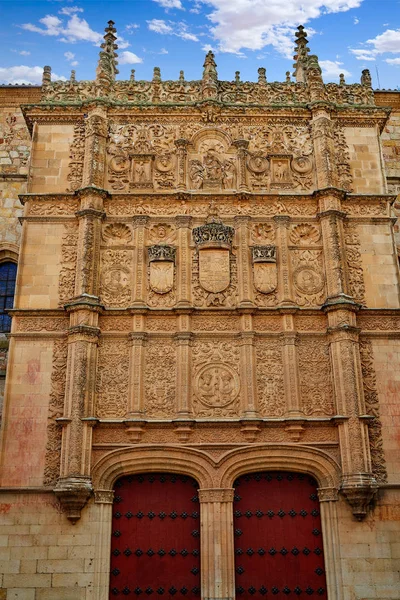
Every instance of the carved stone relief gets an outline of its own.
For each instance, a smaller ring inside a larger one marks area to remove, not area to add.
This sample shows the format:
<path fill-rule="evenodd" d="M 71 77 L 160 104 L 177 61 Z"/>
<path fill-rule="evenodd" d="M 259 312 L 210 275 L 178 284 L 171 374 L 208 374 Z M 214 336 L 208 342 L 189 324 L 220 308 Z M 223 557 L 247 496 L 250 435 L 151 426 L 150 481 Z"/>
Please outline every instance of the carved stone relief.
<path fill-rule="evenodd" d="M 355 300 L 361 304 L 366 304 L 364 276 L 360 248 L 360 240 L 356 224 L 345 220 L 344 228 L 347 264 L 348 271 L 349 291 Z"/>
<path fill-rule="evenodd" d="M 77 252 L 78 230 L 77 225 L 69 223 L 64 225 L 64 232 L 62 237 L 61 256 L 61 268 L 59 278 L 59 284 L 58 288 L 59 296 L 59 304 L 62 305 L 74 296 L 75 287 L 76 265 Z"/>
<path fill-rule="evenodd" d="M 117 246 L 122 246 L 129 245 L 132 241 L 132 232 L 129 226 L 123 223 L 113 223 L 106 225 L 103 229 L 102 236 L 104 243 L 105 241 L 108 245 Z"/>
<path fill-rule="evenodd" d="M 286 405 L 284 387 L 282 346 L 280 342 L 276 337 L 274 340 L 258 338 L 256 342 L 257 376 L 257 384 L 258 408 L 261 416 L 266 417 L 278 417 L 283 416 L 286 410 Z"/>
<path fill-rule="evenodd" d="M 175 303 L 176 299 L 174 291 L 174 278 L 175 264 L 176 248 L 168 245 L 153 245 L 148 248 L 148 302 L 150 306 L 171 306 Z"/>
<path fill-rule="evenodd" d="M 97 417 L 107 419 L 124 417 L 127 411 L 128 395 L 129 367 L 129 344 L 127 340 L 118 338 L 112 339 L 100 339 L 98 354 L 98 372 L 96 390 L 97 394 L 96 411 Z"/>
<path fill-rule="evenodd" d="M 70 153 L 69 172 L 67 178 L 69 182 L 68 191 L 75 191 L 81 187 L 82 183 L 84 161 L 85 143 L 85 125 L 82 123 L 76 123 L 74 127 L 74 133 L 73 140 L 70 147 Z"/>
<path fill-rule="evenodd" d="M 334 414 L 334 402 L 329 347 L 325 339 L 320 337 L 308 338 L 300 338 L 298 345 L 298 358 L 300 381 L 301 404 L 303 412 L 308 416 L 330 416 Z"/>
<path fill-rule="evenodd" d="M 374 420 L 370 422 L 368 427 L 372 466 L 373 473 L 378 483 L 386 483 L 388 479 L 383 445 L 382 428 L 382 423 L 380 417 L 379 399 L 377 390 L 376 375 L 374 365 L 373 352 L 373 348 L 371 340 L 363 339 L 360 342 L 360 349 L 361 363 L 365 401 L 367 414 L 373 416 Z"/>
<path fill-rule="evenodd" d="M 177 136 L 177 127 L 162 125 L 158 123 L 148 124 L 132 124 L 124 125 L 113 122 L 110 127 L 109 143 L 107 148 L 108 160 L 108 181 L 111 188 L 116 191 L 141 190 L 164 190 L 173 189 L 176 184 L 176 151 L 174 143 Z"/>
<path fill-rule="evenodd" d="M 101 268 L 101 280 L 100 293 L 102 302 L 109 306 L 122 308 L 129 306 L 132 296 L 132 251 L 126 250 L 107 250 L 102 253 Z"/>
<path fill-rule="evenodd" d="M 198 417 L 230 417 L 238 415 L 240 386 L 239 371 L 239 348 L 232 341 L 212 342 L 198 342 L 193 345 L 193 412 Z"/>
<path fill-rule="evenodd" d="M 301 306 L 305 307 L 322 305 L 325 298 L 325 279 L 323 271 L 323 255 L 322 250 L 317 250 L 305 249 L 303 250 L 297 249 L 291 251 L 291 255 L 293 278 L 296 302 Z"/>
<path fill-rule="evenodd" d="M 225 254 L 220 258 L 225 259 L 225 262 L 221 262 L 220 277 L 213 274 L 213 280 L 220 282 L 220 288 L 224 283 L 226 288 L 221 291 L 214 292 L 204 288 L 200 280 L 200 269 L 199 252 L 193 250 L 192 257 L 192 289 L 194 305 L 200 307 L 229 307 L 234 306 L 237 302 L 237 261 L 235 253 L 224 250 L 218 251 Z M 203 282 L 209 288 L 206 278 L 207 269 L 203 273 Z M 225 253 L 228 253 L 229 263 L 229 272 L 227 267 Z M 212 269 L 212 262 L 209 267 Z M 202 252 L 208 252 L 207 249 Z M 230 281 L 227 277 L 230 276 Z"/>
<path fill-rule="evenodd" d="M 192 142 L 192 147 L 188 156 L 189 189 L 196 190 L 212 191 L 233 190 L 237 189 L 237 160 L 236 151 L 230 147 L 230 141 L 227 135 L 218 130 L 204 130 L 195 136 Z"/>
<path fill-rule="evenodd" d="M 60 463 L 62 434 L 61 427 L 57 424 L 56 419 L 63 416 L 66 379 L 67 357 L 68 346 L 65 340 L 54 340 L 53 349 L 51 383 L 51 388 L 49 402 L 47 429 L 47 437 L 43 485 L 51 485 L 55 483 L 60 474 Z"/>
<path fill-rule="evenodd" d="M 352 186 L 353 180 L 350 163 L 350 154 L 346 139 L 345 133 L 339 121 L 337 121 L 334 130 L 334 136 L 335 150 L 338 186 L 348 192 L 353 192 Z"/>
<path fill-rule="evenodd" d="M 145 409 L 146 417 L 151 418 L 171 418 L 176 412 L 175 400 L 176 394 L 176 348 L 174 342 L 171 340 L 162 339 L 164 340 L 151 340 L 147 343 L 145 351 L 145 367 L 144 371 L 145 393 Z"/>

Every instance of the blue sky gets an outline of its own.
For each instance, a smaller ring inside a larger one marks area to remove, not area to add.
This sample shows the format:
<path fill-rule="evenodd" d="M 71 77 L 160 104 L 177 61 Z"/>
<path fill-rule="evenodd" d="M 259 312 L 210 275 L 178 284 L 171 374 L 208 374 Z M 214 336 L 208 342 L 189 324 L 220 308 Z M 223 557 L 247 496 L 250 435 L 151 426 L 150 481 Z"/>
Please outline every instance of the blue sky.
<path fill-rule="evenodd" d="M 370 68 L 374 87 L 378 87 L 377 70 L 381 88 L 400 88 L 400 0 L 98 0 L 0 0 L 2 48 L 0 67 L 0 83 L 40 83 L 43 65 L 51 65 L 55 78 L 69 77 L 71 69 L 76 69 L 76 79 L 94 79 L 100 42 L 108 19 L 115 20 L 119 41 L 119 79 L 129 79 L 130 69 L 135 69 L 137 79 L 151 79 L 154 65 L 161 67 L 162 79 L 178 79 L 180 69 L 184 70 L 186 79 L 200 79 L 206 50 L 214 49 L 220 79 L 234 80 L 235 71 L 240 70 L 242 80 L 256 81 L 258 66 L 266 67 L 268 81 L 283 81 L 288 70 L 292 72 L 294 31 L 299 23 L 308 30 L 311 52 L 319 56 L 325 81 L 339 81 L 339 73 L 344 73 L 348 83 L 359 82 L 362 69 Z"/>

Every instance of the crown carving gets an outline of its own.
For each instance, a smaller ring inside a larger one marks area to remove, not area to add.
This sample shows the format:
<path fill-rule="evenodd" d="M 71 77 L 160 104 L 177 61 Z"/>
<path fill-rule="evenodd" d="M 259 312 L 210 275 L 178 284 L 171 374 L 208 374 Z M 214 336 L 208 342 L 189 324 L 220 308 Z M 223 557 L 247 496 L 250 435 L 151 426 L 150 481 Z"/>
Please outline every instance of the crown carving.
<path fill-rule="evenodd" d="M 175 263 L 176 253 L 176 248 L 172 246 L 164 245 L 154 245 L 149 247 L 148 248 L 148 254 L 149 262 L 160 261 L 166 261 Z"/>
<path fill-rule="evenodd" d="M 258 245 L 252 247 L 252 259 L 253 263 L 257 263 L 261 262 L 263 263 L 267 262 L 272 263 L 276 263 L 276 246 L 272 245 L 268 245 L 262 246 Z"/>
<path fill-rule="evenodd" d="M 223 224 L 221 220 L 217 218 L 214 218 L 203 225 L 193 229 L 193 238 L 195 243 L 198 248 L 222 248 L 231 249 L 233 238 L 235 232 L 234 228 Z"/>

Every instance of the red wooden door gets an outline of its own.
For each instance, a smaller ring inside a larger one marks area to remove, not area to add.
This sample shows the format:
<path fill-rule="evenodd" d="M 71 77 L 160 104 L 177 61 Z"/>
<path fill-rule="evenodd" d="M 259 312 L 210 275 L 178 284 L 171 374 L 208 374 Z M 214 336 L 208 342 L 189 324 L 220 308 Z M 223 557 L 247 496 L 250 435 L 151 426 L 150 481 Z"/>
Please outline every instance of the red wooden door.
<path fill-rule="evenodd" d="M 311 597 L 327 598 L 320 515 L 316 481 L 306 475 L 284 472 L 261 472 L 242 476 L 235 482 L 234 517 L 236 599 L 286 598 Z"/>
<path fill-rule="evenodd" d="M 113 509 L 111 557 L 110 598 L 116 597 L 160 599 L 169 600 L 193 599 L 200 597 L 200 527 L 197 482 L 189 477 L 162 473 L 153 473 L 123 477 L 116 482 Z"/>

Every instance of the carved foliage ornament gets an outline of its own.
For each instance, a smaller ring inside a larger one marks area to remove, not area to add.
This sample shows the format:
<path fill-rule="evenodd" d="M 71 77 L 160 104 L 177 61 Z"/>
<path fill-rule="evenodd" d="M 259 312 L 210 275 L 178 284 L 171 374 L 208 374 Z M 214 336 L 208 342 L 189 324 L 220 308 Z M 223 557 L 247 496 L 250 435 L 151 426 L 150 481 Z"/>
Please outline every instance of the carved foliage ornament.
<path fill-rule="evenodd" d="M 118 307 L 125 307 L 129 305 L 131 301 L 132 255 L 132 251 L 126 250 L 107 250 L 102 255 L 101 286 L 101 297 L 103 302 L 107 305 Z"/>

